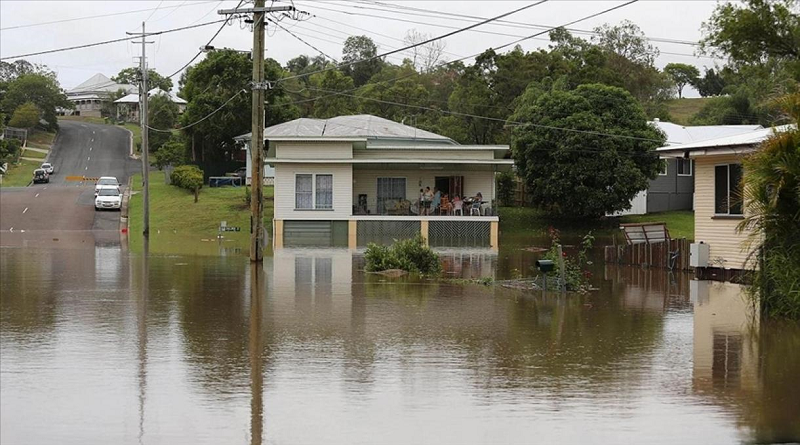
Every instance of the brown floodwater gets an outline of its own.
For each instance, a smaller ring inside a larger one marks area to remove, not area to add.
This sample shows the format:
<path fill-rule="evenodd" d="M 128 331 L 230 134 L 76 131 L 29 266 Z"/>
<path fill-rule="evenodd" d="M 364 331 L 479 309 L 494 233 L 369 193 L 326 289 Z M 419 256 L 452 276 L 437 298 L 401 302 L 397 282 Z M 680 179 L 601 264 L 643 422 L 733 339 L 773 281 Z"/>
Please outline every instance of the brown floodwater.
<path fill-rule="evenodd" d="M 0 444 L 166 443 L 171 444 L 432 444 L 547 443 L 726 444 L 800 441 L 800 324 L 759 322 L 739 285 L 694 281 L 689 275 L 594 265 L 592 281 L 599 290 L 585 295 L 531 292 L 474 284 L 408 279 L 389 279 L 363 273 L 363 258 L 344 249 L 270 251 L 262 266 L 255 266 L 235 247 L 220 245 L 228 255 L 152 254 L 150 247 L 129 250 L 85 234 L 53 240 L 35 238 L 0 248 Z M 448 277 L 502 278 L 528 273 L 536 252 L 505 245 L 499 253 L 483 250 L 442 252 Z"/>

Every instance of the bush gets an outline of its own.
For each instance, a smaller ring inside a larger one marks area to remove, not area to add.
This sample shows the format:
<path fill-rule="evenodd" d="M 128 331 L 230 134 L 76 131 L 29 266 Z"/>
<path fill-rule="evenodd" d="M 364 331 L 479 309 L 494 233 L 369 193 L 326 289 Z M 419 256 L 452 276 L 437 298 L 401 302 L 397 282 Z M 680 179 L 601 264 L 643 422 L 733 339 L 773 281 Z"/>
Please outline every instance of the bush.
<path fill-rule="evenodd" d="M 8 126 L 22 128 L 31 128 L 36 126 L 39 121 L 41 113 L 38 107 L 33 102 L 26 102 L 18 107 L 13 113 Z"/>
<path fill-rule="evenodd" d="M 388 247 L 370 243 L 367 248 L 365 255 L 367 270 L 372 272 L 393 269 L 399 269 L 409 272 L 425 275 L 435 275 L 441 272 L 441 266 L 438 255 L 427 245 L 420 234 L 416 238 L 395 241 L 393 245 Z"/>
<path fill-rule="evenodd" d="M 19 140 L 15 139 L 4 139 L 0 141 L 0 163 L 9 162 L 13 162 L 17 161 L 20 151 L 21 144 Z"/>
<path fill-rule="evenodd" d="M 497 176 L 497 193 L 501 206 L 509 206 L 513 204 L 514 193 L 516 185 L 516 175 L 512 172 L 503 172 Z"/>
<path fill-rule="evenodd" d="M 194 193 L 195 201 L 196 203 L 198 201 L 199 191 L 202 187 L 203 183 L 203 171 L 196 166 L 192 165 L 184 165 L 174 169 L 170 177 L 171 179 L 172 185 L 192 191 Z"/>
<path fill-rule="evenodd" d="M 185 164 L 187 160 L 186 152 L 186 148 L 180 137 L 174 135 L 154 153 L 154 165 L 158 167 L 160 170 L 169 165 L 178 166 Z"/>
<path fill-rule="evenodd" d="M 594 242 L 594 237 L 591 231 L 583 237 L 576 259 L 572 258 L 562 251 L 565 272 L 564 274 L 566 289 L 570 291 L 582 291 L 588 287 L 591 276 L 591 272 L 584 269 L 588 264 L 588 254 L 592 247 Z M 543 256 L 544 259 L 552 260 L 558 267 L 560 260 L 558 250 L 560 244 L 560 232 L 556 229 L 550 226 L 549 231 L 549 235 L 551 239 L 551 247 Z M 558 268 L 555 273 L 558 274 Z"/>

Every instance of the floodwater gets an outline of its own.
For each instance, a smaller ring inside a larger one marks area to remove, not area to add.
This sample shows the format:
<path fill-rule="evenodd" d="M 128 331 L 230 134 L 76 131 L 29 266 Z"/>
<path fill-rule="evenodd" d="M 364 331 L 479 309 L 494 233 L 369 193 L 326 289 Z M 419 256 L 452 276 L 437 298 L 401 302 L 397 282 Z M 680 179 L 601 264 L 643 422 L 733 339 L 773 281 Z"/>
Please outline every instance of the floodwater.
<path fill-rule="evenodd" d="M 25 242 L 0 249 L 0 444 L 166 443 L 171 444 L 433 444 L 556 443 L 717 444 L 800 441 L 800 326 L 795 323 L 758 323 L 739 285 L 694 281 L 687 275 L 596 265 L 592 283 L 600 290 L 583 296 L 524 292 L 496 286 L 382 278 L 361 272 L 362 258 L 346 250 L 282 250 L 270 253 L 261 267 L 236 252 L 226 256 L 170 255 L 128 250 L 89 238 L 79 241 Z M 527 271 L 536 254 L 511 246 L 499 251 L 453 251 L 442 253 L 450 277 L 507 277 L 512 269 Z"/>

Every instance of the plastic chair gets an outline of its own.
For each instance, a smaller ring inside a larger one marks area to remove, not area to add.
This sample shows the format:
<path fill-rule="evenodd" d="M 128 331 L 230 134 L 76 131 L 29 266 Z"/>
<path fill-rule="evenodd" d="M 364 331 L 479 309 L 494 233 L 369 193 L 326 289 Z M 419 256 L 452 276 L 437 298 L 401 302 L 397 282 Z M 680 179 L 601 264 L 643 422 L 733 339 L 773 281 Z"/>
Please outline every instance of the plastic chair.
<path fill-rule="evenodd" d="M 477 204 L 473 204 L 470 209 L 470 216 L 477 215 L 475 216 L 480 216 L 481 214 L 480 209 L 480 205 L 478 202 Z"/>
<path fill-rule="evenodd" d="M 462 216 L 463 216 L 463 202 L 459 200 L 460 201 L 454 201 L 453 204 L 453 213 L 454 215 L 458 214 Z"/>

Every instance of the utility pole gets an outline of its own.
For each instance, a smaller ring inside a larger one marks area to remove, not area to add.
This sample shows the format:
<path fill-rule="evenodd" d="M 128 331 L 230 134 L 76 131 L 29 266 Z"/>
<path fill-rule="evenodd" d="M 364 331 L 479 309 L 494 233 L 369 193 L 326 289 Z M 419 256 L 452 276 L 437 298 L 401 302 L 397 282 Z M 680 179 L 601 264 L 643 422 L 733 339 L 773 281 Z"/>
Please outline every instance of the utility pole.
<path fill-rule="evenodd" d="M 146 44 L 154 43 L 146 41 L 145 22 L 142 22 L 142 33 L 127 33 L 125 34 L 141 36 L 142 54 L 140 61 L 140 82 L 139 93 L 140 127 L 142 135 L 142 168 L 143 190 L 143 234 L 145 237 L 149 236 L 149 161 L 148 156 L 149 152 L 148 133 L 148 104 L 149 98 L 147 86 Z"/>
<path fill-rule="evenodd" d="M 253 62 L 252 79 L 252 117 L 251 148 L 250 152 L 251 160 L 251 225 L 250 258 L 251 262 L 261 262 L 263 258 L 264 233 L 263 216 L 263 192 L 262 188 L 264 163 L 264 134 L 265 118 L 264 91 L 269 88 L 269 84 L 264 82 L 264 49 L 265 17 L 266 13 L 295 10 L 293 6 L 277 6 L 265 7 L 265 0 L 255 0 L 255 7 L 229 10 L 219 10 L 219 14 L 247 14 L 252 13 L 253 33 L 253 45 L 252 58 Z"/>

